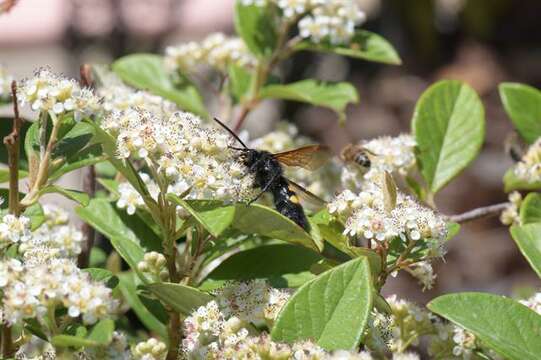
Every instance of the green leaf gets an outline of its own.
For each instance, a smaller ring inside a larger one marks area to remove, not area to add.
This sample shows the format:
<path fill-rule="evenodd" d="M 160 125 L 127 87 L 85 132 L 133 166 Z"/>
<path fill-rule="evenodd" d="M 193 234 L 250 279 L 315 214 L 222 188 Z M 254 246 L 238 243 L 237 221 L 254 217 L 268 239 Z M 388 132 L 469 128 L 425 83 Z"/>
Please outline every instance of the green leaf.
<path fill-rule="evenodd" d="M 158 298 L 178 312 L 185 315 L 189 315 L 193 311 L 199 307 L 205 305 L 213 299 L 213 297 L 195 288 L 179 284 L 166 282 L 164 283 L 155 283 L 144 286 L 149 290 Z"/>
<path fill-rule="evenodd" d="M 522 137 L 530 144 L 534 142 L 537 138 L 541 136 L 541 91 L 531 86 L 518 83 L 503 83 L 499 85 L 499 91 L 501 99 L 507 114 Z"/>
<path fill-rule="evenodd" d="M 531 223 L 541 222 L 541 193 L 529 193 L 524 199 L 520 207 L 520 216 L 521 224 L 524 225 Z"/>
<path fill-rule="evenodd" d="M 90 143 L 95 134 L 93 126 L 86 122 L 78 122 L 61 138 L 59 140 L 55 146 L 52 155 L 53 158 L 64 157 L 68 158 L 69 157 L 83 149 L 86 145 Z"/>
<path fill-rule="evenodd" d="M 141 53 L 125 56 L 115 61 L 112 65 L 113 71 L 126 83 L 138 89 L 145 90 L 169 100 L 175 103 L 182 109 L 204 117 L 208 116 L 201 96 L 196 87 L 185 78 L 181 78 L 181 83 L 175 85 L 166 70 L 164 64 L 163 57 L 158 55 Z"/>
<path fill-rule="evenodd" d="M 191 215 L 214 237 L 218 237 L 223 231 L 229 227 L 233 220 L 235 215 L 235 207 L 232 205 L 224 205 L 224 203 L 220 201 L 208 200 L 184 200 L 174 194 L 167 194 L 167 199 L 172 202 L 183 207 Z"/>
<path fill-rule="evenodd" d="M 348 45 L 335 45 L 328 43 L 322 44 L 318 44 L 305 40 L 298 44 L 295 48 L 297 50 L 304 50 L 335 53 L 339 55 L 362 59 L 369 61 L 378 62 L 388 64 L 397 65 L 401 64 L 401 60 L 396 51 L 393 47 L 386 39 L 379 35 L 365 30 L 357 30 L 355 34 Z"/>
<path fill-rule="evenodd" d="M 78 203 L 83 206 L 87 206 L 90 200 L 88 194 L 81 191 L 75 190 L 66 189 L 60 186 L 54 185 L 49 185 L 41 189 L 39 193 L 41 195 L 49 193 L 57 193 L 65 197 Z"/>
<path fill-rule="evenodd" d="M 103 154 L 102 147 L 98 144 L 93 144 L 93 145 L 86 147 L 65 159 L 65 161 L 58 167 L 54 167 L 49 177 L 49 180 L 52 181 L 56 180 L 66 173 L 79 169 L 83 167 L 98 164 L 106 160 L 107 156 Z"/>
<path fill-rule="evenodd" d="M 87 337 L 87 339 L 96 343 L 101 346 L 105 346 L 111 343 L 113 335 L 115 328 L 114 321 L 110 319 L 105 319 L 98 322 L 92 329 Z"/>
<path fill-rule="evenodd" d="M 292 342 L 311 339 L 327 350 L 348 349 L 354 349 L 359 345 L 372 308 L 373 300 L 373 291 L 368 260 L 364 258 L 359 258 L 345 263 L 326 272 L 301 287 L 286 304 L 280 313 L 272 330 L 272 338 L 276 341 Z"/>
<path fill-rule="evenodd" d="M 0 183 L 4 183 L 9 181 L 9 169 L 0 169 Z M 18 173 L 19 179 L 22 179 L 28 176 L 28 172 L 23 170 L 19 170 L 19 175 Z"/>
<path fill-rule="evenodd" d="M 261 57 L 269 57 L 273 52 L 277 45 L 276 22 L 275 18 L 267 6 L 247 5 L 249 6 L 242 5 L 242 1 L 237 0 L 235 7 L 234 21 L 236 32 L 243 40 L 249 50 L 255 55 Z"/>
<path fill-rule="evenodd" d="M 94 341 L 84 338 L 76 336 L 70 335 L 57 335 L 53 336 L 51 342 L 53 346 L 58 347 L 71 347 L 75 348 L 88 347 L 95 347 L 100 345 Z"/>
<path fill-rule="evenodd" d="M 450 222 L 446 224 L 447 226 L 447 236 L 446 241 L 447 241 L 455 237 L 460 231 L 461 227 L 459 223 L 451 222 Z"/>
<path fill-rule="evenodd" d="M 412 122 L 412 128 L 418 148 L 417 158 L 422 174 L 432 193 L 436 193 L 463 170 L 477 156 L 484 139 L 485 129 L 484 110 L 482 104 L 474 90 L 459 81 L 450 81 L 444 80 L 433 85 L 427 90 L 423 94 L 417 102 Z"/>
<path fill-rule="evenodd" d="M 260 95 L 265 98 L 271 98 L 298 101 L 308 103 L 317 106 L 325 107 L 335 111 L 339 116 L 342 121 L 345 117 L 345 112 L 346 106 L 350 103 L 356 103 L 360 100 L 358 94 L 354 86 L 347 82 L 329 83 L 309 79 L 283 85 L 268 85 L 262 88 Z"/>
<path fill-rule="evenodd" d="M 92 199 L 88 206 L 75 208 L 79 217 L 110 239 L 111 244 L 119 254 L 142 279 L 149 280 L 144 276 L 138 272 L 137 265 L 143 258 L 145 251 L 144 247 L 150 250 L 161 251 L 161 242 L 157 236 L 141 221 L 136 217 L 131 217 L 118 211 L 110 202 L 104 199 Z"/>
<path fill-rule="evenodd" d="M 521 179 L 516 176 L 514 172 L 514 168 L 509 168 L 506 172 L 503 179 L 504 185 L 504 192 L 510 192 L 516 190 L 525 190 L 532 191 L 541 190 L 541 181 L 533 182 L 529 182 Z"/>
<path fill-rule="evenodd" d="M 105 269 L 99 268 L 86 268 L 81 270 L 90 274 L 91 278 L 95 281 L 103 282 L 108 287 L 112 289 L 116 287 L 119 281 L 117 277 L 110 271 Z"/>
<path fill-rule="evenodd" d="M 38 203 L 36 203 L 32 205 L 28 207 L 27 207 L 23 213 L 23 215 L 29 218 L 30 220 L 31 225 L 30 226 L 32 231 L 36 230 L 38 228 L 44 223 L 45 219 L 45 215 L 42 206 Z"/>
<path fill-rule="evenodd" d="M 475 334 L 489 347 L 506 359 L 517 360 L 539 359 L 541 352 L 541 316 L 525 306 L 511 299 L 496 295 L 480 293 L 460 293 L 441 296 L 431 301 L 428 305 L 429 309 L 468 330 Z"/>
<path fill-rule="evenodd" d="M 239 66 L 233 64 L 229 66 L 228 70 L 229 80 L 229 86 L 230 92 L 234 99 L 236 103 L 241 102 L 242 98 L 247 94 L 250 89 L 252 79 L 252 75 L 245 69 Z"/>
<path fill-rule="evenodd" d="M 517 226 L 512 226 L 510 230 L 512 237 L 523 255 L 541 279 L 541 223 L 532 223 L 527 225 Z"/>
<path fill-rule="evenodd" d="M 241 251 L 228 258 L 208 275 L 207 279 L 212 280 L 237 280 L 266 279 L 274 287 L 280 288 L 297 287 L 300 285 L 299 280 L 303 282 L 311 278 L 310 270 L 311 266 L 323 258 L 320 255 L 306 248 L 294 245 L 286 244 L 272 244 Z"/>
<path fill-rule="evenodd" d="M 20 145 L 20 149 L 19 170 L 28 170 L 28 161 L 24 148 L 26 135 L 28 130 L 32 123 L 28 121 L 23 121 L 21 128 L 20 137 L 21 138 Z M 12 132 L 13 120 L 14 119 L 0 116 L 0 139 L 2 139 Z M 7 164 L 8 162 L 8 157 L 7 148 L 2 144 L 0 147 L 0 163 Z"/>
<path fill-rule="evenodd" d="M 147 329 L 160 335 L 163 340 L 167 339 L 167 327 L 155 317 L 145 306 L 137 293 L 137 287 L 133 273 L 124 273 L 119 275 L 120 282 L 119 283 L 119 288 L 124 298 L 141 322 L 145 325 Z"/>
<path fill-rule="evenodd" d="M 273 209 L 258 204 L 254 204 L 249 206 L 244 204 L 237 204 L 235 208 L 235 217 L 233 223 L 233 227 L 246 234 L 258 234 L 272 239 L 276 239 L 295 244 L 301 245 L 316 251 L 320 251 L 323 247 L 323 244 L 314 240 L 308 233 L 294 222 Z"/>

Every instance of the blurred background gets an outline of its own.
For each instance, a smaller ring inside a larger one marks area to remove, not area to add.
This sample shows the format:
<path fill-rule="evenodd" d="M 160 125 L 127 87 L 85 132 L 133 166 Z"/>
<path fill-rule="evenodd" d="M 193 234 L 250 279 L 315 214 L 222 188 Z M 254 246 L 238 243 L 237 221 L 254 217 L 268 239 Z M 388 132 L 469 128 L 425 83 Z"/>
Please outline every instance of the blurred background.
<path fill-rule="evenodd" d="M 347 124 L 343 127 L 338 126 L 335 115 L 330 111 L 293 104 L 268 103 L 250 116 L 246 125 L 255 136 L 273 127 L 272 122 L 286 118 L 298 126 L 301 132 L 329 145 L 337 152 L 344 145 L 350 142 L 382 135 L 395 135 L 408 131 L 413 108 L 419 96 L 430 83 L 442 78 L 463 80 L 477 90 L 485 104 L 487 125 L 486 141 L 480 156 L 465 172 L 438 195 L 436 202 L 446 214 L 458 213 L 477 207 L 505 201 L 506 197 L 502 190 L 502 176 L 512 162 L 504 150 L 504 139 L 513 130 L 499 100 L 497 85 L 503 81 L 515 81 L 541 87 L 541 0 L 358 0 L 361 9 L 367 13 L 368 21 L 362 26 L 386 37 L 397 49 L 403 61 L 401 66 L 380 65 L 331 55 L 304 53 L 297 55 L 283 70 L 288 82 L 310 77 L 333 81 L 348 80 L 357 87 L 361 100 L 359 105 L 349 107 Z M 163 52 L 165 46 L 202 38 L 211 32 L 233 33 L 233 0 L 19 0 L 9 12 L 0 16 L 0 62 L 17 78 L 30 76 L 36 67 L 47 65 L 57 72 L 76 77 L 81 63 L 109 63 L 116 58 L 132 52 Z M 406 273 L 391 280 L 384 290 L 386 294 L 396 293 L 422 303 L 438 294 L 457 291 L 474 290 L 511 294 L 528 287 L 539 287 L 539 281 L 517 249 L 506 228 L 495 217 L 465 224 L 459 236 L 449 242 L 449 251 L 443 262 L 437 262 L 438 281 L 432 290 L 423 292 Z M 9 6 L 14 0 L 0 1 L 0 6 Z M 63 180 L 78 184 L 80 179 Z"/>

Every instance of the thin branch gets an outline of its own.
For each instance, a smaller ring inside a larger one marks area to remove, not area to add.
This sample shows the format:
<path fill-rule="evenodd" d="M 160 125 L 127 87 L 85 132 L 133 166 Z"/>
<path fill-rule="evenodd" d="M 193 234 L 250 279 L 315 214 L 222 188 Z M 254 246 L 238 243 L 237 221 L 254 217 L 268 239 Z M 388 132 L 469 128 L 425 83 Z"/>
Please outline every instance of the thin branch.
<path fill-rule="evenodd" d="M 86 223 L 82 223 L 81 230 L 85 240 L 82 251 L 78 258 L 78 266 L 81 268 L 85 268 L 89 266 L 90 253 L 94 244 L 96 233 L 93 227 Z M 91 165 L 82 169 L 83 175 L 83 191 L 91 197 L 93 197 L 96 191 L 96 174 L 94 165 Z M 93 81 L 92 77 L 91 66 L 87 64 L 83 64 L 80 68 L 80 82 L 82 86 L 91 88 L 93 85 Z"/>
<path fill-rule="evenodd" d="M 8 154 L 9 176 L 9 211 L 16 216 L 19 216 L 20 211 L 19 198 L 19 179 L 18 175 L 19 165 L 20 137 L 20 129 L 22 124 L 22 120 L 19 114 L 17 94 L 17 86 L 16 81 L 13 81 L 11 85 L 14 115 L 12 132 L 5 137 L 3 141 L 7 148 Z"/>
<path fill-rule="evenodd" d="M 510 204 L 509 202 L 505 202 L 497 204 L 478 208 L 459 214 L 448 216 L 448 220 L 454 222 L 459 223 L 463 223 L 478 219 L 497 215 L 507 208 Z"/>

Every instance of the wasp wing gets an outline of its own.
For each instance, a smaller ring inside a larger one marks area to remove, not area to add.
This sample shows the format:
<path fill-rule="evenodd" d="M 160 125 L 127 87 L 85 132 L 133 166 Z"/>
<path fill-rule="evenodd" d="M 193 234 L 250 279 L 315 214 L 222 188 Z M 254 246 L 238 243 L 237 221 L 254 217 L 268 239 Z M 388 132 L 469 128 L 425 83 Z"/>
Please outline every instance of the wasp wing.
<path fill-rule="evenodd" d="M 289 186 L 290 190 L 294 192 L 299 198 L 308 204 L 311 208 L 318 209 L 326 205 L 326 202 L 318 196 L 314 194 L 300 185 L 289 179 L 287 179 Z"/>
<path fill-rule="evenodd" d="M 292 150 L 274 154 L 273 157 L 283 164 L 289 166 L 301 167 L 310 170 L 315 170 L 321 166 L 332 156 L 329 148 L 323 145 L 309 145 Z"/>

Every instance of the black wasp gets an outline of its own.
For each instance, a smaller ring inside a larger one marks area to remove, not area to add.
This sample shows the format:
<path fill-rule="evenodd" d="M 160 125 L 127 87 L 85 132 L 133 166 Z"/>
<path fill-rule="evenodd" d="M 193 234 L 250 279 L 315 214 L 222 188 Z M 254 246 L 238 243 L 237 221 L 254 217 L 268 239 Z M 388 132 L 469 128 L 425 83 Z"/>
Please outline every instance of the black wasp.
<path fill-rule="evenodd" d="M 262 190 L 250 203 L 256 201 L 263 193 L 268 192 L 272 194 L 276 210 L 293 221 L 308 232 L 310 227 L 302 206 L 299 201 L 299 196 L 320 206 L 324 201 L 301 186 L 284 177 L 282 165 L 302 167 L 309 170 L 314 170 L 323 164 L 328 158 L 330 153 L 326 147 L 321 145 L 311 145 L 288 151 L 275 154 L 265 151 L 248 148 L 244 143 L 235 133 L 219 120 L 215 118 L 215 121 L 231 134 L 243 147 L 239 148 L 230 146 L 230 148 L 239 151 L 241 160 L 248 169 L 248 172 L 255 175 L 255 185 Z"/>

